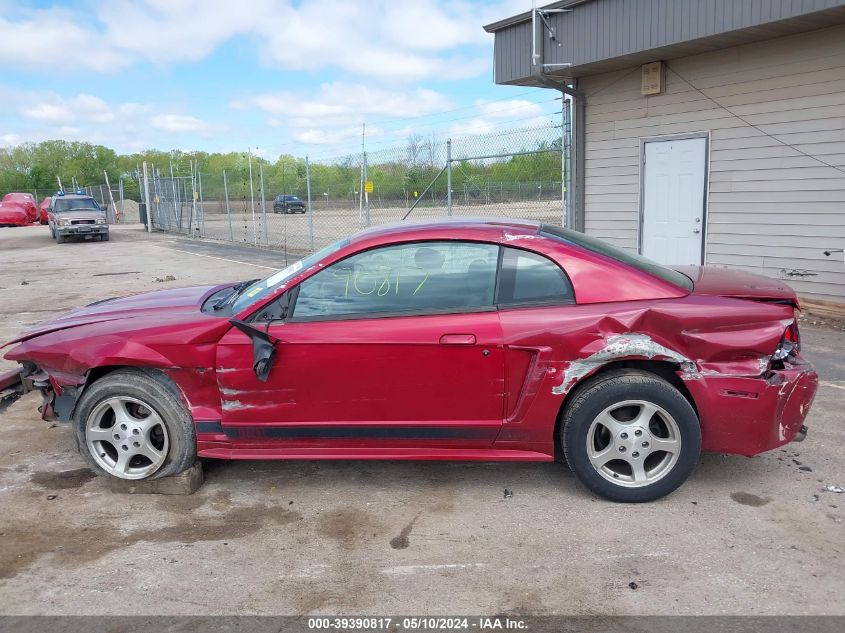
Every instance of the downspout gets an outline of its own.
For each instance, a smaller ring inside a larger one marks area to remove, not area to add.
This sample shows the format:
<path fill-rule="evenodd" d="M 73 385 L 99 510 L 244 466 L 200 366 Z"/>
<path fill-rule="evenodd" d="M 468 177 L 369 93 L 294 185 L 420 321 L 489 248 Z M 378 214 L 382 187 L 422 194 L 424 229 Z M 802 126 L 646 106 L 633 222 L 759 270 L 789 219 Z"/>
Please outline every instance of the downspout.
<path fill-rule="evenodd" d="M 571 157 L 571 171 L 570 180 L 572 208 L 567 218 L 567 227 L 583 232 L 585 225 L 585 197 L 584 193 L 585 173 L 585 139 L 586 95 L 577 89 L 576 80 L 560 80 L 546 74 L 544 38 L 541 31 L 538 45 L 538 26 L 541 30 L 543 26 L 536 18 L 536 7 L 532 12 L 532 76 L 543 86 L 560 91 L 562 95 L 562 108 L 564 103 L 563 94 L 571 97 L 574 106 L 571 121 L 572 130 Z"/>
<path fill-rule="evenodd" d="M 570 179 L 572 210 L 568 218 L 568 228 L 583 232 L 585 224 L 584 172 L 585 164 L 584 154 L 585 138 L 586 95 L 577 89 L 575 80 L 571 80 L 571 85 L 565 82 L 557 81 L 540 71 L 534 75 L 538 82 L 547 87 L 558 90 L 564 95 L 570 96 L 573 104 L 573 109 L 571 121 L 572 130 L 571 157 L 571 172 Z M 562 108 L 565 103 L 562 98 Z"/>

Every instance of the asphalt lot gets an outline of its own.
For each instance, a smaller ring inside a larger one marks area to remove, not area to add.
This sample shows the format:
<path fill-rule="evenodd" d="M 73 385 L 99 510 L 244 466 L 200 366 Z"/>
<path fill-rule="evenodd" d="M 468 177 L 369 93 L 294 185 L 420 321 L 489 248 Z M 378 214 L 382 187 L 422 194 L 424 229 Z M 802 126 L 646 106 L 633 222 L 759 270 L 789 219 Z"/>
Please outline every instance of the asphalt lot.
<path fill-rule="evenodd" d="M 807 441 L 752 458 L 706 454 L 689 482 L 666 500 L 639 506 L 613 504 L 593 497 L 560 464 L 367 462 L 206 462 L 206 485 L 190 498 L 115 494 L 88 471 L 76 451 L 69 427 L 40 421 L 36 394 L 28 394 L 0 416 L 0 613 L 9 614 L 445 614 L 845 614 L 845 523 L 845 495 L 824 490 L 827 485 L 845 486 L 843 407 L 845 400 L 845 331 L 803 326 L 804 353 L 817 364 L 823 381 L 808 420 Z M 6 341 L 22 327 L 84 303 L 129 292 L 262 276 L 285 264 L 282 254 L 146 234 L 134 227 L 114 227 L 112 241 L 55 245 L 45 227 L 0 229 L 0 340 Z"/>

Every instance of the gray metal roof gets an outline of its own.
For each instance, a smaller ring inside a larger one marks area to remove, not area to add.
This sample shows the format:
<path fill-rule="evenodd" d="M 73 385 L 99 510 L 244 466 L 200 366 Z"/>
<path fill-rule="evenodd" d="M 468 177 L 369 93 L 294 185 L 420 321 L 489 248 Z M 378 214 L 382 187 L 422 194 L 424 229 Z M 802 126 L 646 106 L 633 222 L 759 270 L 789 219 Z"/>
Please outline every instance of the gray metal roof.
<path fill-rule="evenodd" d="M 544 63 L 573 65 L 569 68 L 546 72 L 552 75 L 570 78 L 611 71 L 659 59 L 670 59 L 826 27 L 845 22 L 845 0 L 568 0 L 545 5 L 541 10 L 566 8 L 568 13 L 548 13 L 548 20 L 555 32 L 555 39 L 550 39 L 546 30 L 539 28 L 537 41 L 543 43 Z M 531 65 L 532 40 L 530 11 L 484 26 L 485 30 L 495 34 L 495 80 L 501 84 L 540 85 L 532 75 L 538 70 Z"/>

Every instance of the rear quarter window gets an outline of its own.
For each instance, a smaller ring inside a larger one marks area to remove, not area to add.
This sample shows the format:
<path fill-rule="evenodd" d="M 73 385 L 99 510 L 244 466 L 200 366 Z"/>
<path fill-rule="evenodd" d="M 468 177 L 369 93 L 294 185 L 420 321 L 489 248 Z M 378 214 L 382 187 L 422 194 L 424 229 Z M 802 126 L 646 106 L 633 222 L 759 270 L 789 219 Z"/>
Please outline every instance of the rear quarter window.
<path fill-rule="evenodd" d="M 693 291 L 693 281 L 685 275 L 631 251 L 619 248 L 601 240 L 573 230 L 550 225 L 541 225 L 539 235 L 571 244 L 613 259 L 679 287 L 689 291 Z"/>

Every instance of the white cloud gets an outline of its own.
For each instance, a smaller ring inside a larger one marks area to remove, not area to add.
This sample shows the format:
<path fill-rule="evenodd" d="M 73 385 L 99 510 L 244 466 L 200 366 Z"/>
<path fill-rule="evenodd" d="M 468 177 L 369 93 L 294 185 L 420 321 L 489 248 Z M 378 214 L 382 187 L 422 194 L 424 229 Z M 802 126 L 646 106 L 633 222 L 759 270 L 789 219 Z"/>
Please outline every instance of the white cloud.
<path fill-rule="evenodd" d="M 475 104 L 481 116 L 494 119 L 511 119 L 516 116 L 524 118 L 541 115 L 542 110 L 542 106 L 534 102 L 522 99 L 510 99 L 512 100 L 496 101 L 477 100 Z"/>
<path fill-rule="evenodd" d="M 350 140 L 361 136 L 361 123 L 370 118 L 400 118 L 424 116 L 451 108 L 455 105 L 446 95 L 429 89 L 421 88 L 405 91 L 384 89 L 342 81 L 323 83 L 313 95 L 289 91 L 262 94 L 233 102 L 229 105 L 236 109 L 254 107 L 268 114 L 267 125 L 275 128 L 287 126 L 294 141 L 307 145 L 345 144 Z M 367 125 L 367 136 L 375 139 L 384 133 L 378 126 Z"/>
<path fill-rule="evenodd" d="M 21 95 L 21 101 L 25 104 L 19 108 L 19 113 L 25 118 L 52 124 L 70 123 L 78 120 L 97 123 L 106 123 L 114 120 L 115 115 L 109 105 L 99 97 L 86 94 L 80 94 L 70 99 L 65 99 L 56 95 L 41 93 L 27 93 Z"/>
<path fill-rule="evenodd" d="M 196 149 L 196 135 L 207 136 L 224 129 L 221 125 L 207 122 L 193 116 L 168 112 L 154 105 L 132 102 L 110 104 L 100 97 L 84 93 L 66 97 L 44 90 L 38 92 L 19 90 L 0 85 L 0 110 L 19 115 L 11 130 L 0 130 L 0 146 L 11 146 L 26 142 L 37 142 L 52 139 L 79 140 L 107 146 L 122 152 L 135 151 L 151 147 L 178 148 L 187 142 L 185 149 Z M 174 134 L 187 135 L 174 138 Z"/>
<path fill-rule="evenodd" d="M 173 114 L 162 114 L 152 117 L 152 126 L 159 130 L 172 133 L 193 133 L 206 134 L 212 132 L 213 126 L 197 118 L 192 116 Z"/>
<path fill-rule="evenodd" d="M 311 70 L 334 68 L 361 76 L 408 82 L 427 78 L 458 79 L 477 75 L 491 68 L 490 37 L 480 28 L 484 22 L 525 9 L 523 0 L 500 0 L 479 5 L 462 0 L 419 0 L 412 3 L 392 0 L 357 0 L 341 3 L 330 0 L 251 0 L 247 4 L 222 0 L 94 0 L 87 11 L 75 12 L 58 5 L 36 10 L 11 6 L 0 19 L 0 65 L 16 69 L 117 71 L 142 62 L 169 64 L 202 60 L 225 43 L 239 37 L 251 38 L 265 63 L 282 69 Z"/>
<path fill-rule="evenodd" d="M 543 114 L 544 109 L 543 104 L 523 99 L 511 99 L 498 101 L 478 100 L 474 103 L 478 115 L 454 124 L 449 128 L 449 133 L 456 137 L 489 134 L 506 122 L 518 122 L 519 127 L 530 127 L 547 125 L 554 115 Z"/>
<path fill-rule="evenodd" d="M 23 142 L 22 136 L 14 133 L 5 133 L 0 135 L 0 147 L 5 147 L 7 148 L 16 146 Z"/>

